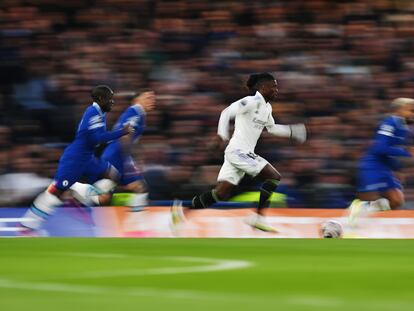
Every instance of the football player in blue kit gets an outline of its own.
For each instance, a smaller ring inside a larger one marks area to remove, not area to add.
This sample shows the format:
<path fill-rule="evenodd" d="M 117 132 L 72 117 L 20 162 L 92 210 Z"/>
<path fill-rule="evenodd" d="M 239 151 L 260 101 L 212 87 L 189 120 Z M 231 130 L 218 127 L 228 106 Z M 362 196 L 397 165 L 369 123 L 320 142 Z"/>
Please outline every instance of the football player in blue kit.
<path fill-rule="evenodd" d="M 147 197 L 148 199 L 147 187 L 142 173 L 137 166 L 131 155 L 131 151 L 134 145 L 139 139 L 144 129 L 145 125 L 146 113 L 152 110 L 155 106 L 155 96 L 153 91 L 147 91 L 140 94 L 133 94 L 130 101 L 131 105 L 124 111 L 115 124 L 113 130 L 116 131 L 128 125 L 133 128 L 133 134 L 119 138 L 110 142 L 104 151 L 101 156 L 103 163 L 109 163 L 118 170 L 119 176 L 118 190 L 128 192 L 126 200 L 123 200 L 123 205 L 131 207 L 136 211 L 140 211 L 143 207 L 147 205 Z M 87 184 L 77 183 L 72 188 L 75 192 L 75 198 L 85 205 L 89 206 L 96 205 L 95 195 L 99 190 L 94 191 L 93 187 Z M 107 198 L 100 200 L 107 202 Z"/>
<path fill-rule="evenodd" d="M 21 223 L 23 231 L 32 232 L 38 230 L 42 225 L 54 211 L 56 207 L 62 204 L 62 195 L 67 190 L 82 177 L 90 178 L 98 176 L 100 179 L 94 184 L 94 188 L 98 189 L 99 193 L 108 194 L 107 197 L 95 195 L 94 198 L 97 204 L 103 204 L 102 200 L 110 200 L 109 194 L 119 180 L 119 173 L 109 162 L 101 161 L 94 156 L 95 147 L 99 144 L 115 140 L 121 137 L 133 133 L 133 128 L 130 124 L 117 128 L 109 133 L 106 129 L 106 112 L 110 111 L 114 103 L 113 98 L 114 93 L 108 86 L 100 85 L 93 89 L 91 95 L 93 102 L 86 110 L 79 124 L 75 139 L 65 150 L 60 159 L 58 168 L 53 183 L 43 192 L 36 197 L 31 207 L 25 214 Z"/>
<path fill-rule="evenodd" d="M 397 98 L 391 103 L 392 113 L 383 120 L 377 129 L 373 142 L 359 162 L 358 168 L 357 185 L 357 198 L 352 203 L 349 208 L 349 221 L 351 225 L 356 225 L 358 217 L 362 215 L 366 215 L 372 212 L 384 211 L 392 209 L 397 209 L 403 206 L 404 202 L 404 196 L 400 182 L 394 173 L 400 168 L 401 164 L 398 159 L 402 157 L 412 157 L 413 150 L 406 147 L 412 137 L 408 124 L 413 123 L 414 119 L 414 99 L 408 98 Z"/>
<path fill-rule="evenodd" d="M 113 130 L 118 130 L 128 125 L 132 127 L 134 131 L 132 135 L 125 136 L 111 142 L 104 151 L 101 158 L 110 163 L 117 169 L 120 174 L 120 178 L 119 185 L 126 191 L 130 193 L 127 201 L 125 205 L 138 209 L 147 205 L 147 200 L 148 196 L 147 189 L 142 173 L 141 173 L 131 155 L 131 150 L 133 146 L 139 139 L 144 129 L 145 125 L 146 113 L 152 110 L 155 106 L 155 94 L 151 91 L 147 91 L 140 94 L 133 95 L 130 106 L 125 110 L 116 123 Z"/>

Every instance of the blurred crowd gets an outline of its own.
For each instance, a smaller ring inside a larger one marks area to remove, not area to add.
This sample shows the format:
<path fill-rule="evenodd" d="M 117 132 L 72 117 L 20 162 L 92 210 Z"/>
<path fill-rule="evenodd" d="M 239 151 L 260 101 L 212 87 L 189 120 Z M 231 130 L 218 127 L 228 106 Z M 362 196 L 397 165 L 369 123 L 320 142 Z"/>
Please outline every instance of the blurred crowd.
<path fill-rule="evenodd" d="M 290 207 L 346 207 L 354 194 L 356 162 L 367 146 L 378 122 L 389 110 L 389 102 L 396 97 L 413 97 L 414 77 L 414 2 L 401 0 L 351 1 L 344 0 L 244 1 L 179 0 L 175 1 L 123 0 L 73 0 L 69 1 L 35 0 L 1 0 L 0 7 L 0 206 L 27 204 L 36 192 L 42 191 L 53 177 L 62 148 L 74 138 L 77 124 L 85 107 L 91 103 L 90 91 L 96 84 L 109 84 L 117 93 L 115 106 L 108 116 L 109 128 L 128 104 L 125 92 L 153 89 L 157 95 L 157 108 L 147 116 L 147 129 L 133 153 L 145 172 L 152 200 L 187 198 L 214 185 L 223 159 L 222 152 L 211 148 L 221 110 L 234 101 L 249 94 L 244 85 L 250 73 L 265 71 L 274 73 L 279 85 L 279 101 L 272 103 L 276 123 L 304 122 L 309 130 L 309 141 L 301 145 L 264 133 L 255 151 L 271 162 L 282 174 L 281 192 L 286 193 Z M 408 207 L 414 200 L 414 169 L 407 163 L 404 181 Z M 245 180 L 243 189 L 255 187 L 256 180 Z"/>

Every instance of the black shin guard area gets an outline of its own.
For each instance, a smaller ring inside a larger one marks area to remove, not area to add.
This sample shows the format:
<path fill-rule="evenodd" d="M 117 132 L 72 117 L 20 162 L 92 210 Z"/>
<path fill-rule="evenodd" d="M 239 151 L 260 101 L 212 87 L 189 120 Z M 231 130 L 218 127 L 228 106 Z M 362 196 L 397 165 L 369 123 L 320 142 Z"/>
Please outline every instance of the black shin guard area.
<path fill-rule="evenodd" d="M 260 189 L 260 191 L 259 208 L 263 208 L 271 195 L 273 192 L 277 187 L 279 183 L 279 180 L 271 179 L 267 179 L 269 180 L 265 180 Z"/>
<path fill-rule="evenodd" d="M 263 190 L 267 192 L 273 192 L 277 187 L 280 181 L 275 179 L 266 179 L 262 185 L 260 190 Z"/>
<path fill-rule="evenodd" d="M 200 195 L 194 197 L 192 201 L 192 209 L 201 209 L 210 207 L 213 204 L 217 202 L 213 193 L 214 189 L 213 191 L 206 192 Z"/>

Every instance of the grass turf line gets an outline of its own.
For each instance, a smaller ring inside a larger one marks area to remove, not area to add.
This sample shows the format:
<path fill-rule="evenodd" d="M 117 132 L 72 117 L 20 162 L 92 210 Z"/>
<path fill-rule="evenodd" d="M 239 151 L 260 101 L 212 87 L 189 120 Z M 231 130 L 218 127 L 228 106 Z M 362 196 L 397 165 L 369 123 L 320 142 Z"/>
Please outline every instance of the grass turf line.
<path fill-rule="evenodd" d="M 112 310 L 194 310 L 256 310 L 260 308 L 278 308 L 282 310 L 348 310 L 352 309 L 377 310 L 411 310 L 414 303 L 413 295 L 414 267 L 412 260 L 414 253 L 414 240 L 378 240 L 238 239 L 113 239 L 24 238 L 20 239 L 0 239 L 0 294 L 1 310 L 56 310 Z M 147 271 L 173 271 L 188 267 L 197 267 L 211 265 L 206 258 L 250 262 L 252 266 L 235 270 L 158 274 L 146 275 Z M 205 258 L 198 261 L 182 261 L 170 257 L 188 257 Z M 120 271 L 120 275 L 90 277 L 91 273 L 96 275 Z M 131 275 L 122 271 L 132 271 Z"/>

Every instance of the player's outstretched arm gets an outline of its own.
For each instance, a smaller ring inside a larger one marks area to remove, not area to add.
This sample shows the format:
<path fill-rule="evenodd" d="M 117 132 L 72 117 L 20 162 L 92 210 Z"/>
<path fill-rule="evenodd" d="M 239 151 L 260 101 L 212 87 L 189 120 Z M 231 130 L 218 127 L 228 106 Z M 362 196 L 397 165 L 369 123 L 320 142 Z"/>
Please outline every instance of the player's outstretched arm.
<path fill-rule="evenodd" d="M 275 136 L 284 137 L 288 138 L 293 139 L 300 143 L 304 143 L 306 141 L 307 137 L 307 133 L 306 128 L 304 124 L 295 124 L 287 125 L 277 124 L 273 124 L 266 127 L 268 131 L 268 132 Z"/>
<path fill-rule="evenodd" d="M 270 114 L 269 113 L 268 120 L 266 126 L 266 130 L 267 128 L 268 132 L 275 136 L 284 137 L 288 138 L 293 139 L 300 143 L 304 143 L 306 141 L 307 137 L 307 133 L 306 128 L 304 124 L 293 124 L 289 125 L 275 124 L 275 122 L 272 115 Z"/>
<path fill-rule="evenodd" d="M 90 135 L 96 144 L 103 143 L 117 139 L 125 135 L 127 135 L 133 132 L 133 130 L 132 126 L 128 124 L 124 127 L 120 129 L 112 131 L 106 131 L 103 127 L 99 127 L 92 130 L 90 130 Z"/>

